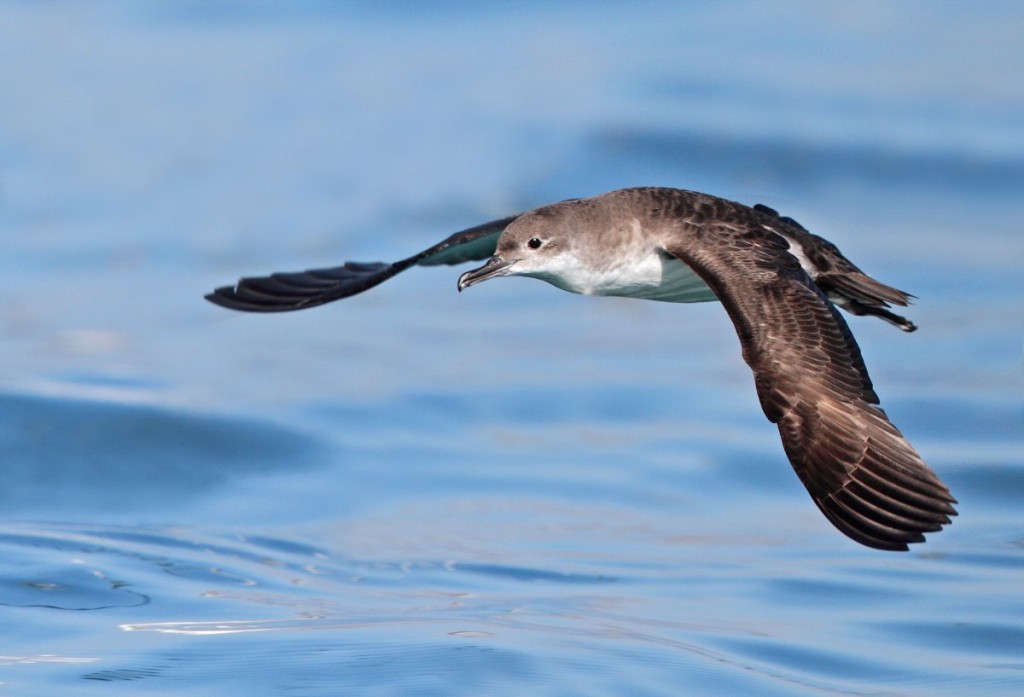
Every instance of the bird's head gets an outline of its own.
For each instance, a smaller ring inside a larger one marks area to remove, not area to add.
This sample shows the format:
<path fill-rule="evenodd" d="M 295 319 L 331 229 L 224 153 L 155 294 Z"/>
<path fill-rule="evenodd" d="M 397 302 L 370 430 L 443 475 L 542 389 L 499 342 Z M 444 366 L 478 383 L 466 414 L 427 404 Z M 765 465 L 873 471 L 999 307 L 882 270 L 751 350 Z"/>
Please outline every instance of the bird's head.
<path fill-rule="evenodd" d="M 500 276 L 531 276 L 547 281 L 563 289 L 574 291 L 572 280 L 581 270 L 580 259 L 574 251 L 575 226 L 577 222 L 571 211 L 566 210 L 564 202 L 525 213 L 515 220 L 503 231 L 498 240 L 495 253 L 484 265 L 461 275 L 458 281 L 459 291 L 483 281 Z"/>

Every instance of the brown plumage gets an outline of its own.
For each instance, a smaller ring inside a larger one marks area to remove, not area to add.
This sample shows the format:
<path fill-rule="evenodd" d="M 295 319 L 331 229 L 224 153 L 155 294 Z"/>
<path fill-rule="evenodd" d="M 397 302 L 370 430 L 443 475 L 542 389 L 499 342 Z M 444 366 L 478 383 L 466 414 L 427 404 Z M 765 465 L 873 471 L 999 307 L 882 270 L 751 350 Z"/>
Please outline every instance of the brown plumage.
<path fill-rule="evenodd" d="M 950 522 L 956 500 L 882 411 L 857 344 L 836 305 L 856 315 L 875 315 L 909 332 L 916 328 L 912 322 L 889 311 L 890 304 L 907 305 L 911 296 L 868 277 L 829 242 L 764 206 L 750 207 L 708 195 L 668 188 L 624 189 L 588 199 L 566 201 L 459 232 L 419 254 L 393 264 L 348 264 L 336 268 L 242 279 L 237 285 L 219 288 L 206 299 L 232 309 L 261 312 L 285 311 L 309 307 L 359 293 L 414 265 L 456 264 L 491 257 L 484 266 L 461 275 L 458 289 L 501 275 L 531 275 L 573 292 L 683 302 L 720 299 L 734 324 L 765 415 L 777 425 L 787 456 L 818 507 L 839 530 L 860 543 L 880 549 L 902 550 Z"/>

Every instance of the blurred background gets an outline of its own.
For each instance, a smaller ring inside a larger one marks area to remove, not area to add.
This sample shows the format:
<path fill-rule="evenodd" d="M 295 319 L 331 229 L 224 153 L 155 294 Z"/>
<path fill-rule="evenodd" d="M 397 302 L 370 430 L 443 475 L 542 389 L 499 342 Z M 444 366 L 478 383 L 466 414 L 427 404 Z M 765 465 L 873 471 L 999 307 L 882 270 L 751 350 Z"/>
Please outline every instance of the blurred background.
<path fill-rule="evenodd" d="M 372 2 L 0 2 L 0 459 L 0 623 L 0 685 L 16 694 L 123 693 L 268 694 L 1018 694 L 1024 683 L 1023 373 L 1024 7 L 1014 2 Z M 832 529 L 804 494 L 758 404 L 732 328 L 718 304 L 680 306 L 572 296 L 531 280 L 509 279 L 456 294 L 457 268 L 416 269 L 356 298 L 308 312 L 269 316 L 235 314 L 204 302 L 203 294 L 242 275 L 408 257 L 454 231 L 546 203 L 636 185 L 674 186 L 771 206 L 831 240 L 872 276 L 916 295 L 912 336 L 870 318 L 850 320 L 888 413 L 960 499 L 961 518 L 908 556 L 861 549 Z"/>

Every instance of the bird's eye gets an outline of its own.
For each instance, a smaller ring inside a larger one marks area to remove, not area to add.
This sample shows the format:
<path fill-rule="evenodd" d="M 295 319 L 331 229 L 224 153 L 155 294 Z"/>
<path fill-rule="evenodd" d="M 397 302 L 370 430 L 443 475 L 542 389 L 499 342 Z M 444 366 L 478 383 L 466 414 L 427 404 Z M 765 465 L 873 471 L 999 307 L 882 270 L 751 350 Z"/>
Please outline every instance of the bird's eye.
<path fill-rule="evenodd" d="M 528 241 L 527 246 L 531 249 L 535 249 L 533 250 L 539 249 L 542 245 L 542 241 L 538 238 L 532 238 Z"/>

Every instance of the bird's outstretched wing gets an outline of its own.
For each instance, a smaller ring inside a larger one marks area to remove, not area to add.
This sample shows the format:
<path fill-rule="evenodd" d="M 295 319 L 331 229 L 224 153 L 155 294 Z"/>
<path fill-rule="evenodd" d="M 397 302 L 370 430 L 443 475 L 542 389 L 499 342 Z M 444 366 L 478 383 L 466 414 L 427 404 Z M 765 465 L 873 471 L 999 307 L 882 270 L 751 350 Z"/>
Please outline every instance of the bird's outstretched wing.
<path fill-rule="evenodd" d="M 784 448 L 796 472 L 823 513 L 839 530 L 862 544 L 879 549 L 906 550 L 909 543 L 924 541 L 923 533 L 937 531 L 955 515 L 955 499 L 880 408 L 859 349 L 845 321 L 789 251 L 787 240 L 761 225 L 754 212 L 721 199 L 714 204 L 722 210 L 701 210 L 701 218 L 729 223 L 688 223 L 684 214 L 664 236 L 665 251 L 693 268 L 720 298 L 737 329 L 745 360 L 753 371 L 760 401 L 767 418 L 778 425 Z"/>
<path fill-rule="evenodd" d="M 269 276 L 242 278 L 234 286 L 222 286 L 204 297 L 211 302 L 230 309 L 252 312 L 282 312 L 309 308 L 354 295 L 374 287 L 411 266 L 452 265 L 470 261 L 486 259 L 494 253 L 499 235 L 517 216 L 511 216 L 457 232 L 435 245 L 411 257 L 392 263 L 375 262 L 371 263 L 347 262 L 341 266 L 297 272 L 274 273 Z"/>

